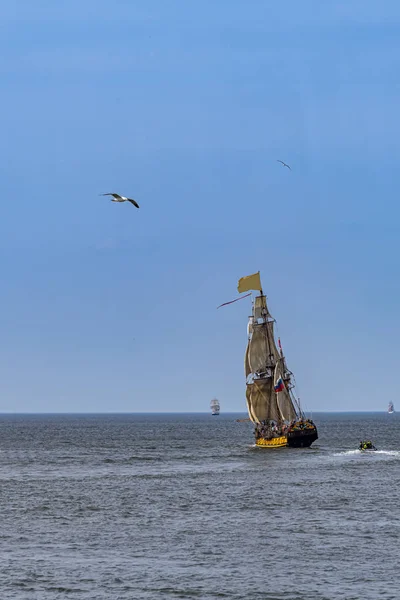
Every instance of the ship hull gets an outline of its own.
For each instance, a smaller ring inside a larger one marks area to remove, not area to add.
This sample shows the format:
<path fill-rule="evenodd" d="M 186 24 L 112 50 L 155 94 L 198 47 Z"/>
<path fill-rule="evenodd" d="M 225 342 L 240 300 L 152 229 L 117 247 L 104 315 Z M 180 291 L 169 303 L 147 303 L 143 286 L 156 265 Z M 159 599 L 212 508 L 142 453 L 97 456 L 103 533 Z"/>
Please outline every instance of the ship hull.
<path fill-rule="evenodd" d="M 317 428 L 312 428 L 314 429 L 288 432 L 287 436 L 288 440 L 288 446 L 297 448 L 302 447 L 310 447 L 312 443 L 318 439 Z"/>
<path fill-rule="evenodd" d="M 312 443 L 318 439 L 317 428 L 312 429 L 289 432 L 284 436 L 276 437 L 271 439 L 267 439 L 260 437 L 256 439 L 256 446 L 266 448 L 279 448 L 286 447 L 301 448 L 310 447 Z"/>

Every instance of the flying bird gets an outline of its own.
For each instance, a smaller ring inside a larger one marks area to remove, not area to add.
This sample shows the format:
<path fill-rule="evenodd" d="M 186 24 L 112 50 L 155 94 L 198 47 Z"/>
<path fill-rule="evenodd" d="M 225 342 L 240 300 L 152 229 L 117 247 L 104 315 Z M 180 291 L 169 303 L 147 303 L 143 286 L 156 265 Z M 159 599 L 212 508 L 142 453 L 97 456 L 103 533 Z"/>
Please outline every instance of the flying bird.
<path fill-rule="evenodd" d="M 281 160 L 277 160 L 277 162 L 281 163 L 284 167 L 287 167 L 290 171 L 291 169 L 291 167 L 287 164 Z"/>
<path fill-rule="evenodd" d="M 114 198 L 110 201 L 117 202 L 123 202 L 127 201 L 134 205 L 137 208 L 139 208 L 139 204 L 133 199 L 122 196 L 116 193 L 107 193 L 105 194 L 101 194 L 99 195 L 106 196 L 111 196 Z"/>

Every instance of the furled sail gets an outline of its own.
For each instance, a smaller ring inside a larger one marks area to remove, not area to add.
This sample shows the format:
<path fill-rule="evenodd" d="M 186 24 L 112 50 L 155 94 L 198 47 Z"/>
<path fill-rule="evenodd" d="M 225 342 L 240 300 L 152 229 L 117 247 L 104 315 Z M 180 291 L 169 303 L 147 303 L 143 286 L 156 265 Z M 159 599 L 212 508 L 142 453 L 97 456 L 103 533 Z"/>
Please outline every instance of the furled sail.
<path fill-rule="evenodd" d="M 252 383 L 246 385 L 246 396 L 249 415 L 250 419 L 254 422 L 259 423 L 266 420 L 280 421 L 281 417 L 277 402 L 276 395 L 273 384 L 273 377 L 262 379 L 257 379 Z"/>

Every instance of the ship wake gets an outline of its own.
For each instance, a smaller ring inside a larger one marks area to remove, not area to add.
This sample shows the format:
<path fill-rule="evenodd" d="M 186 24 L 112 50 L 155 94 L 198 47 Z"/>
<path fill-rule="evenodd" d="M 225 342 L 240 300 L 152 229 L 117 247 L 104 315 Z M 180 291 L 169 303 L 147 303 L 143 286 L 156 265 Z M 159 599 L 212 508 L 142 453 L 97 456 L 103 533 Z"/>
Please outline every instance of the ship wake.
<path fill-rule="evenodd" d="M 364 451 L 357 449 L 353 450 L 350 450 L 334 453 L 333 456 L 341 457 L 362 456 L 382 456 L 380 457 L 388 456 L 393 457 L 400 458 L 400 451 L 394 450 L 384 450 L 368 451 Z"/>

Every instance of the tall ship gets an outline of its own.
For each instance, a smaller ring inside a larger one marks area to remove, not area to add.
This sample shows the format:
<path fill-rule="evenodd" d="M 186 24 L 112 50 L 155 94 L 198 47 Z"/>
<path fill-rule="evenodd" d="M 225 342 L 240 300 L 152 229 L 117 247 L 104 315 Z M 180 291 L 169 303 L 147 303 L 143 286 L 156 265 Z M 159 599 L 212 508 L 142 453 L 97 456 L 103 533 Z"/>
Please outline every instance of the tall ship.
<path fill-rule="evenodd" d="M 220 405 L 219 401 L 215 398 L 212 401 L 211 399 L 210 407 L 212 412 L 212 416 L 218 416 L 220 413 Z"/>
<path fill-rule="evenodd" d="M 391 414 L 395 412 L 394 410 L 394 406 L 393 402 L 389 402 L 388 409 L 388 413 Z"/>
<path fill-rule="evenodd" d="M 259 272 L 239 280 L 238 289 L 240 293 L 251 290 L 258 291 L 252 303 L 252 313 L 249 318 L 247 329 L 248 339 L 244 362 L 246 381 L 246 395 L 248 412 L 250 419 L 255 425 L 255 433 L 256 445 L 267 448 L 288 447 L 309 447 L 318 437 L 317 429 L 313 421 L 306 418 L 295 392 L 294 374 L 289 370 L 282 348 L 280 340 L 278 339 L 279 351 L 275 340 L 274 327 L 275 321 L 268 309 L 266 296 L 263 294 Z"/>

